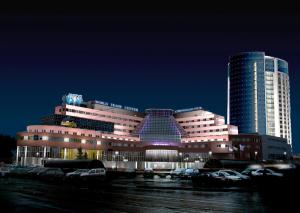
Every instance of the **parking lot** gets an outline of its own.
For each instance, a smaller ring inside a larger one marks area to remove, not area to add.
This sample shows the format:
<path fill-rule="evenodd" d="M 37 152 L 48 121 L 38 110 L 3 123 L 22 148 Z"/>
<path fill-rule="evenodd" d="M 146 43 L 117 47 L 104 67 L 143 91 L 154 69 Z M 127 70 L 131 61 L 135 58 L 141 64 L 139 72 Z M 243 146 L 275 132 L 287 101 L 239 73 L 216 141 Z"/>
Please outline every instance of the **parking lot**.
<path fill-rule="evenodd" d="M 191 184 L 187 181 L 170 180 L 157 178 L 144 181 L 142 177 L 138 177 L 133 179 L 121 179 L 113 181 L 110 187 L 104 189 L 90 190 L 86 188 L 80 188 L 63 185 L 51 184 L 35 180 L 14 178 L 0 179 L 0 201 L 1 207 L 7 208 L 12 212 L 35 212 L 39 211 L 48 212 L 121 212 L 197 212 L 201 211 L 210 212 L 244 212 L 245 208 L 251 210 L 251 212 L 258 212 L 266 209 L 259 194 L 251 192 L 225 191 L 199 191 L 191 190 Z M 171 188 L 180 186 L 184 188 L 180 190 Z"/>
<path fill-rule="evenodd" d="M 113 171 L 107 171 L 105 180 L 93 179 L 86 180 L 79 178 L 72 179 L 59 175 L 53 179 L 46 176 L 37 177 L 36 174 L 32 175 L 27 171 L 25 176 L 24 168 L 21 168 L 18 174 L 11 175 L 0 179 L 0 204 L 2 208 L 9 209 L 10 212 L 36 212 L 40 211 L 47 212 L 145 212 L 272 212 L 275 210 L 290 208 L 297 203 L 293 193 L 298 191 L 299 186 L 298 181 L 298 177 L 287 173 L 288 180 L 277 174 L 275 179 L 265 175 L 260 176 L 255 181 L 248 184 L 239 184 L 246 183 L 242 179 L 231 181 L 231 177 L 227 179 L 218 174 L 227 171 L 221 170 L 208 173 L 217 175 L 206 176 L 204 171 L 194 176 L 161 174 L 151 172 L 147 175 L 122 173 Z M 54 171 L 49 174 L 56 174 Z"/>

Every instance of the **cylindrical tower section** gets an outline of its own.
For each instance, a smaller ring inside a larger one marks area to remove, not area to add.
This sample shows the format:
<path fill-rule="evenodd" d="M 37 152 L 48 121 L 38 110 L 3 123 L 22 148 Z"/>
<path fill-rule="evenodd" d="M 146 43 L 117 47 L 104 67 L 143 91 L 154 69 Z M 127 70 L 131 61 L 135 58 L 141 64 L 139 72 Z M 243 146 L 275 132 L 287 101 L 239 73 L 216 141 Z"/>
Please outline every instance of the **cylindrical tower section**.
<path fill-rule="evenodd" d="M 230 57 L 229 61 L 228 72 L 229 78 L 227 83 L 231 85 L 228 88 L 228 96 L 230 100 L 228 101 L 229 109 L 228 107 L 229 113 L 228 113 L 230 124 L 238 126 L 240 133 L 253 133 L 266 134 L 266 123 L 265 100 L 265 85 L 264 87 L 265 77 L 264 73 L 265 65 L 264 61 L 265 53 L 263 52 L 245 52 Z"/>

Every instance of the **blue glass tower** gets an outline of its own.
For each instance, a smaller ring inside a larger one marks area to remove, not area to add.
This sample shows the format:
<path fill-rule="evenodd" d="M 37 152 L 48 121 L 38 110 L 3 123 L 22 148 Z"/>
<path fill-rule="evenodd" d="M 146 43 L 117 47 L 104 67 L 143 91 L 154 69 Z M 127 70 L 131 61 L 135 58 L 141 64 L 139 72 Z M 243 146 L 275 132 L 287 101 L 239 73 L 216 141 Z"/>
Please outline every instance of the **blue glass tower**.
<path fill-rule="evenodd" d="M 228 116 L 230 124 L 237 125 L 240 133 L 255 133 L 266 134 L 266 120 L 265 103 L 264 70 L 264 58 L 265 54 L 262 52 L 246 52 L 248 53 L 243 53 L 230 57 L 230 61 L 228 67 L 228 75 L 229 99 L 228 104 L 229 116 Z"/>
<path fill-rule="evenodd" d="M 292 139 L 291 130 L 290 88 L 288 70 L 288 63 L 281 59 L 269 56 L 266 56 L 264 52 L 244 52 L 230 57 L 228 67 L 228 124 L 237 125 L 240 133 L 255 133 L 271 135 L 286 138 L 288 143 L 291 144 Z"/>

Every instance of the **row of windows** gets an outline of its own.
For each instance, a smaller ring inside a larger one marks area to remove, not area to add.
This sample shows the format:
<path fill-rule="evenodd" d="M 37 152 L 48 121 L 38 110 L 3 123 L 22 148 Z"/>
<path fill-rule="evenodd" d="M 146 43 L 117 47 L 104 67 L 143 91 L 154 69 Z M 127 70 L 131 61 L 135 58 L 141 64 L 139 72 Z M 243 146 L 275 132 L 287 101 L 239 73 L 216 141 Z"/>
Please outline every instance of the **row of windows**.
<path fill-rule="evenodd" d="M 260 139 L 258 138 L 232 138 L 232 140 L 231 138 L 232 142 L 260 142 Z"/>
<path fill-rule="evenodd" d="M 201 133 L 216 132 L 228 132 L 228 129 L 226 128 L 222 129 L 209 130 L 195 131 L 187 131 L 187 133 L 193 134 L 197 133 Z"/>
<path fill-rule="evenodd" d="M 113 137 L 101 135 L 93 134 L 87 134 L 81 133 L 74 132 L 70 133 L 73 135 L 77 135 L 89 137 L 92 137 L 101 138 L 99 137 L 111 139 L 126 140 L 135 141 L 134 139 L 120 138 Z M 57 130 L 59 131 L 50 130 L 48 131 L 44 130 L 44 129 L 39 131 L 38 129 L 33 130 L 35 131 L 29 130 L 29 132 L 40 133 L 38 132 L 47 133 L 51 133 L 64 134 L 68 135 L 69 133 L 69 131 L 63 131 Z"/>
<path fill-rule="evenodd" d="M 89 115 L 101 117 L 103 117 L 119 120 L 134 122 L 139 123 L 141 122 L 139 120 L 129 119 L 118 117 L 107 115 L 100 114 L 96 113 L 92 113 L 78 110 L 70 109 L 66 109 L 66 111 L 72 112 L 76 113 Z"/>
<path fill-rule="evenodd" d="M 228 141 L 224 138 L 225 139 L 221 139 L 217 138 L 219 139 L 208 139 L 194 140 L 183 140 L 182 142 L 186 143 L 191 142 L 191 143 L 196 142 L 206 142 L 221 141 Z"/>
<path fill-rule="evenodd" d="M 29 135 L 27 136 L 21 136 L 21 139 L 24 140 L 38 140 L 49 141 L 53 141 L 62 142 L 60 141 L 69 142 L 79 142 L 84 143 L 82 144 L 89 143 L 94 144 L 101 145 L 101 141 L 97 140 L 90 140 L 77 138 L 67 137 L 52 137 L 40 135 Z M 138 141 L 133 139 L 132 139 L 112 137 L 108 136 L 102 136 L 102 138 L 111 139 L 119 140 L 132 141 Z"/>
<path fill-rule="evenodd" d="M 218 144 L 217 147 L 220 148 L 228 148 L 230 146 L 226 144 Z"/>
<path fill-rule="evenodd" d="M 47 130 L 43 129 L 41 130 L 37 129 L 31 130 L 33 129 L 29 129 L 29 133 L 30 132 L 40 133 L 38 132 L 46 133 L 50 133 L 65 134 L 69 134 L 69 131 L 65 131 L 57 130 L 58 131 L 52 130 Z M 93 136 L 98 138 L 99 136 L 100 138 L 100 135 L 92 134 L 86 134 L 78 132 L 70 132 L 70 134 L 75 135 L 79 135 L 84 136 L 93 137 Z"/>
<path fill-rule="evenodd" d="M 133 127 L 131 128 L 136 128 L 136 125 L 132 125 L 128 124 L 130 125 L 124 124 L 117 124 L 116 122 L 116 125 L 124 126 Z"/>
<path fill-rule="evenodd" d="M 187 145 L 184 147 L 189 148 L 205 148 L 209 146 L 206 144 L 197 144 L 195 145 Z"/>
<path fill-rule="evenodd" d="M 214 118 L 206 118 L 202 119 L 192 120 L 184 121 L 180 121 L 177 123 L 190 123 L 203 121 L 207 121 L 214 120 Z"/>
<path fill-rule="evenodd" d="M 185 129 L 194 128 L 199 128 L 204 127 L 215 126 L 215 124 L 206 124 L 202 125 L 190 126 L 183 126 L 181 127 Z"/>
<path fill-rule="evenodd" d="M 119 129 L 115 128 L 114 131 L 124 132 L 128 133 L 132 133 L 132 130 L 123 129 Z"/>

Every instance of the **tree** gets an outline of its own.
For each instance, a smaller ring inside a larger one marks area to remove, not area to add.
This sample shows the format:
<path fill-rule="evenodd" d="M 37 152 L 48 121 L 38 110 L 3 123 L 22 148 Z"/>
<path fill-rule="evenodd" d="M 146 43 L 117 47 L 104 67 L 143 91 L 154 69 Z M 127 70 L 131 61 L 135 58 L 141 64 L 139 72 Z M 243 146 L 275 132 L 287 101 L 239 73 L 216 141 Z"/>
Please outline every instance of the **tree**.
<path fill-rule="evenodd" d="M 82 151 L 82 148 L 81 147 L 76 150 L 78 150 L 77 155 L 77 159 L 87 159 L 87 153 Z"/>
<path fill-rule="evenodd" d="M 86 153 L 85 151 L 83 158 L 84 159 L 88 159 L 87 151 Z"/>
<path fill-rule="evenodd" d="M 77 159 L 83 159 L 83 155 L 82 148 L 81 147 L 77 149 Z"/>
<path fill-rule="evenodd" d="M 0 161 L 2 161 L 2 160 L 6 162 L 12 162 L 13 153 L 16 149 L 16 139 L 13 137 L 6 135 L 4 135 L 0 134 Z"/>

